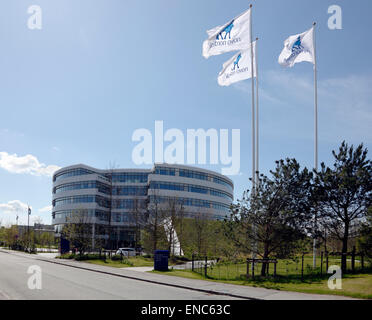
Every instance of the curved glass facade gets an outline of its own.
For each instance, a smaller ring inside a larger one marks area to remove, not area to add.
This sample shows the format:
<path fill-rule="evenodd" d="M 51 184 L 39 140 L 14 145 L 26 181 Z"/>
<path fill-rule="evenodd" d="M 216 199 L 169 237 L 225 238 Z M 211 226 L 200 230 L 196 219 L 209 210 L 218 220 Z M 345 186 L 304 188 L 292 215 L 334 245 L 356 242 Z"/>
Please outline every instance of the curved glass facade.
<path fill-rule="evenodd" d="M 166 204 L 171 199 L 175 199 L 182 204 L 186 216 L 191 216 L 198 212 L 207 212 L 212 218 L 217 219 L 223 218 L 228 214 L 230 205 L 233 200 L 233 184 L 231 180 L 219 174 L 206 170 L 178 165 L 156 164 L 152 170 L 136 170 L 126 169 L 104 170 L 95 169 L 84 165 L 78 165 L 60 169 L 53 175 L 53 223 L 57 230 L 61 230 L 62 226 L 78 212 L 84 211 L 90 219 L 90 223 L 105 226 L 111 225 L 116 231 L 116 241 L 120 241 L 120 237 L 131 232 L 134 221 L 135 212 L 139 210 L 149 215 L 151 206 L 156 202 Z"/>

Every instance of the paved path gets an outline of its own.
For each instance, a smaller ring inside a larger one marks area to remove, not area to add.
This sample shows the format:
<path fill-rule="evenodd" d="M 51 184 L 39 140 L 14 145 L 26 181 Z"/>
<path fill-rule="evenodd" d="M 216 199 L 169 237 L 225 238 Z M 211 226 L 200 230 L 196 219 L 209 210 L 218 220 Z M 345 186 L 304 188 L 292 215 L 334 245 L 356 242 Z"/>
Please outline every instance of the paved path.
<path fill-rule="evenodd" d="M 23 299 L 173 299 L 246 299 L 287 300 L 295 299 L 306 300 L 341 300 L 350 298 L 338 296 L 307 294 L 228 284 L 163 275 L 154 273 L 142 272 L 128 268 L 115 268 L 68 260 L 63 260 L 48 258 L 42 258 L 37 255 L 29 255 L 21 253 L 4 253 L 4 250 L 0 250 L 0 267 L 3 271 L 0 275 L 0 298 Z M 27 288 L 27 268 L 31 265 L 38 265 L 42 268 L 43 290 L 31 290 Z"/>

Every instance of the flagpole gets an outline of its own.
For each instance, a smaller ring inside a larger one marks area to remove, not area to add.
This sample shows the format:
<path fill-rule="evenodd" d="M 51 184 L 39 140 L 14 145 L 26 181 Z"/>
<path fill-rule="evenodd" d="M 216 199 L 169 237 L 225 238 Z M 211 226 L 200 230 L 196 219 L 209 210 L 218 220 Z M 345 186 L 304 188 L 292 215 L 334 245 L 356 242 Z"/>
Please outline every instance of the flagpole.
<path fill-rule="evenodd" d="M 252 191 L 254 195 L 255 185 L 255 109 L 254 88 L 254 75 L 253 50 L 253 46 L 252 37 L 253 39 L 252 32 L 252 4 L 250 4 L 250 9 L 251 7 L 250 13 L 251 17 L 250 18 L 250 33 L 251 45 L 251 74 L 252 94 Z"/>
<path fill-rule="evenodd" d="M 316 22 L 314 22 L 313 25 L 313 35 L 314 57 L 314 165 L 315 171 L 318 171 L 318 104 L 317 83 L 317 70 L 316 49 L 316 45 L 315 30 Z M 317 252 L 316 247 L 316 242 L 317 242 L 315 234 L 314 233 L 313 246 L 313 268 L 316 268 L 316 256 Z M 314 226 L 315 228 L 316 227 L 316 214 L 315 212 L 314 222 Z M 315 229 L 313 230 L 316 231 Z"/>
<path fill-rule="evenodd" d="M 28 235 L 28 250 L 30 246 L 30 236 L 29 223 L 30 209 L 28 205 L 27 215 L 28 217 L 27 231 Z"/>
<path fill-rule="evenodd" d="M 258 38 L 256 38 L 255 51 L 255 57 L 256 77 L 256 158 L 255 165 L 256 175 L 256 179 L 255 183 L 257 188 L 259 184 L 259 105 L 258 84 L 259 84 L 258 77 L 258 63 L 257 58 L 258 60 L 257 48 L 258 42 Z"/>
<path fill-rule="evenodd" d="M 250 34 L 251 44 L 251 74 L 252 94 L 252 145 L 252 192 L 254 195 L 255 189 L 255 108 L 254 87 L 254 75 L 253 52 L 252 31 L 252 3 L 250 6 L 251 9 L 250 14 L 251 15 L 250 20 L 250 30 L 251 36 Z"/>
<path fill-rule="evenodd" d="M 252 38 L 253 40 L 252 23 L 252 4 L 250 4 L 250 29 L 251 51 L 251 73 L 252 95 L 252 148 L 252 195 L 254 198 L 255 192 L 255 159 L 256 161 L 255 154 L 255 109 L 254 86 L 254 74 L 253 51 L 253 43 Z M 251 244 L 253 245 L 252 252 L 252 258 L 255 259 L 256 255 L 256 243 L 255 241 Z M 251 266 L 253 272 L 255 266 L 253 262 Z M 255 226 L 253 224 L 253 232 L 257 232 L 255 230 Z"/>

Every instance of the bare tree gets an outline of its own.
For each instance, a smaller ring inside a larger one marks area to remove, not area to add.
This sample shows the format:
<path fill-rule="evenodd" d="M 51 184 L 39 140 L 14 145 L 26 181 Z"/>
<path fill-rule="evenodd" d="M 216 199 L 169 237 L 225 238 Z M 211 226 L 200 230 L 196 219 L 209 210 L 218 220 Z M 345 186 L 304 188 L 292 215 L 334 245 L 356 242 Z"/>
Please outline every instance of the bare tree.
<path fill-rule="evenodd" d="M 137 249 L 140 245 L 141 243 L 141 231 L 144 227 L 146 224 L 146 209 L 144 205 L 144 201 L 143 200 L 136 197 L 133 202 L 133 210 L 131 214 L 131 216 L 134 226 L 134 234 L 135 246 Z"/>
<path fill-rule="evenodd" d="M 168 241 L 168 247 L 172 255 L 175 255 L 176 242 L 179 242 L 179 239 L 176 232 L 176 226 L 179 221 L 181 216 L 183 217 L 183 203 L 178 198 L 174 197 L 169 197 L 166 202 L 161 208 L 163 215 L 165 219 L 164 224 L 164 228 Z M 181 244 L 179 243 L 179 248 L 180 246 L 179 252 L 181 256 L 182 253 Z"/>
<path fill-rule="evenodd" d="M 194 214 L 193 221 L 193 225 L 195 232 L 195 238 L 197 250 L 198 254 L 206 254 L 207 250 L 208 228 L 208 222 L 211 218 L 211 211 L 206 208 L 201 209 L 201 210 Z"/>
<path fill-rule="evenodd" d="M 145 228 L 149 234 L 153 252 L 158 249 L 158 244 L 160 237 L 160 233 L 164 227 L 165 217 L 164 211 L 161 207 L 161 199 L 159 196 L 158 191 L 154 188 L 153 194 L 149 203 Z"/>
<path fill-rule="evenodd" d="M 183 203 L 183 201 L 181 201 L 177 217 L 177 225 L 179 226 L 178 230 L 179 229 L 178 237 L 180 244 L 179 253 L 180 257 L 183 253 L 182 250 L 182 245 L 184 242 L 184 235 L 185 209 Z"/>

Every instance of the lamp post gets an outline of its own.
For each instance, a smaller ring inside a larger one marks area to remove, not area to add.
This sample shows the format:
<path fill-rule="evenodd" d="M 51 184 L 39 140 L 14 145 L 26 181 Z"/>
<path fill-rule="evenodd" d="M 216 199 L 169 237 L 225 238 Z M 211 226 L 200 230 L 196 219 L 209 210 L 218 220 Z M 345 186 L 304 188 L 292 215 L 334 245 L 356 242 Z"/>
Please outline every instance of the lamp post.
<path fill-rule="evenodd" d="M 30 248 L 30 237 L 29 222 L 29 218 L 31 214 L 31 209 L 28 205 L 28 222 L 27 226 L 28 240 L 28 251 Z"/>

